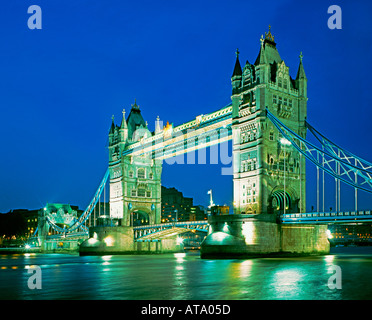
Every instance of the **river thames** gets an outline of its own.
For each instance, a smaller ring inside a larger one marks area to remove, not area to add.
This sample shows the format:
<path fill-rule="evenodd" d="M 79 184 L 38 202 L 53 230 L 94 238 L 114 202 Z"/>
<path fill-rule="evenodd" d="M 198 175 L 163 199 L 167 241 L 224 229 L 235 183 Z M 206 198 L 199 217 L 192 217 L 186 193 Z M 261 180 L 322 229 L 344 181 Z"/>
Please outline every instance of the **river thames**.
<path fill-rule="evenodd" d="M 42 299 L 53 300 L 57 299 L 152 300 L 279 300 L 285 299 L 308 300 L 372 299 L 372 247 L 344 248 L 333 248 L 330 255 L 295 258 L 266 258 L 239 260 L 208 260 L 200 259 L 199 252 L 191 252 L 175 254 L 151 255 L 93 256 L 84 256 L 61 254 L 21 254 L 0 256 L 0 299 Z M 41 289 L 29 289 L 29 280 L 33 273 L 29 273 L 34 265 L 41 268 Z M 335 272 L 335 265 L 341 272 L 341 288 L 329 287 L 329 279 Z"/>

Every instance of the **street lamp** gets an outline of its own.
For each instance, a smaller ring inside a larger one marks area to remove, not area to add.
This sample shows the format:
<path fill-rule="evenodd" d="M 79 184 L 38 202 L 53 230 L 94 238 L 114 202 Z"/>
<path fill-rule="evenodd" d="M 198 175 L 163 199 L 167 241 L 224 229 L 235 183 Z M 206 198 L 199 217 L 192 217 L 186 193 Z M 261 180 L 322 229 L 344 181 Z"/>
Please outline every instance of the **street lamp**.
<path fill-rule="evenodd" d="M 280 143 L 284 148 L 283 147 L 284 151 L 284 214 L 286 214 L 286 185 L 285 181 L 286 165 L 286 147 L 291 145 L 291 142 L 288 140 L 284 138 L 281 138 L 280 141 Z"/>
<path fill-rule="evenodd" d="M 133 217 L 134 212 L 132 212 L 130 213 L 131 219 L 131 226 L 134 227 L 133 222 L 134 224 Z M 132 208 L 133 207 L 131 203 L 129 203 L 128 206 L 129 213 Z"/>

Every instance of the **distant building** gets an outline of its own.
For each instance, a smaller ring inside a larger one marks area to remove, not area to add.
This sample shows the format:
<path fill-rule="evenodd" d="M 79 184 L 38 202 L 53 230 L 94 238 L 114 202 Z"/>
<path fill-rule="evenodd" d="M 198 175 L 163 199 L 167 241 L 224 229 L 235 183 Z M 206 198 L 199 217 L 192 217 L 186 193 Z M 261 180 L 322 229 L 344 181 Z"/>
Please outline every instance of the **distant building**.
<path fill-rule="evenodd" d="M 214 205 L 216 206 L 211 207 L 211 215 L 228 215 L 230 210 L 229 206 L 223 205 L 225 206 Z"/>
<path fill-rule="evenodd" d="M 7 213 L 3 214 L 0 214 L 0 236 L 4 239 L 13 239 L 28 237 L 34 233 L 37 227 L 38 221 L 38 210 L 16 209 L 15 210 L 11 210 Z"/>
<path fill-rule="evenodd" d="M 336 245 L 340 244 L 345 245 L 353 244 L 358 245 L 372 245 L 372 224 L 334 224 L 328 226 L 332 236 L 332 239 L 330 239 L 331 244 Z"/>
<path fill-rule="evenodd" d="M 188 197 L 184 197 L 181 192 L 174 188 L 169 188 L 162 186 L 161 193 L 161 222 L 191 221 L 206 220 L 207 218 L 204 207 L 203 206 L 193 205 L 193 199 Z"/>
<path fill-rule="evenodd" d="M 207 220 L 207 210 L 204 206 L 198 205 L 197 205 L 190 208 L 190 221 L 196 221 Z"/>
<path fill-rule="evenodd" d="M 38 226 L 38 217 L 39 211 L 44 210 L 49 212 L 60 213 L 64 212 L 73 213 L 78 217 L 84 212 L 77 207 L 79 206 L 72 206 L 65 204 L 47 204 L 46 207 L 41 208 L 32 210 L 24 209 L 18 209 L 10 210 L 8 213 L 0 214 L 0 236 L 2 239 L 13 240 L 19 240 L 26 239 L 34 234 Z"/>

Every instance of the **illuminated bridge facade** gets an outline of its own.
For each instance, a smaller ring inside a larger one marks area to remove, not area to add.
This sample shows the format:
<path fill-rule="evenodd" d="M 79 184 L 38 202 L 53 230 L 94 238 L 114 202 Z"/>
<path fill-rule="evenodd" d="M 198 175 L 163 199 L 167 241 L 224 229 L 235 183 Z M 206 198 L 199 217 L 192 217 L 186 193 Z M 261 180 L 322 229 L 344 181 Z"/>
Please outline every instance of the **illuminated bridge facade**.
<path fill-rule="evenodd" d="M 169 123 L 163 124 L 158 117 L 155 122 L 155 130 L 151 133 L 136 101 L 132 106 L 128 117 L 124 110 L 120 124 L 116 124 L 113 117 L 109 134 L 109 162 L 108 169 L 97 191 L 87 209 L 79 219 L 74 219 L 62 227 L 48 216 L 44 219 L 46 224 L 57 232 L 65 235 L 72 232 L 85 232 L 91 224 L 91 218 L 108 181 L 109 212 L 108 217 L 116 226 L 133 227 L 134 238 L 139 241 L 171 237 L 191 229 L 207 232 L 208 224 L 204 221 L 170 224 L 161 224 L 161 178 L 163 161 L 170 163 L 181 160 L 177 156 L 186 154 L 186 161 L 195 162 L 191 152 L 216 145 L 227 146 L 226 142 L 232 140 L 232 157 L 221 158 L 221 152 L 211 156 L 211 161 L 221 161 L 225 166 L 220 174 L 231 174 L 233 185 L 233 209 L 235 215 L 263 221 L 269 221 L 281 224 L 324 224 L 339 222 L 370 221 L 370 212 L 357 210 L 357 196 L 360 191 L 372 193 L 372 164 L 330 141 L 307 122 L 307 79 L 301 53 L 295 78 L 291 76 L 289 68 L 280 55 L 270 29 L 260 40 L 259 53 L 253 64 L 247 62 L 241 67 L 238 50 L 231 80 L 232 88 L 231 103 L 211 113 L 198 115 L 191 120 L 180 125 Z M 319 187 L 320 173 L 331 175 L 336 182 L 336 212 L 324 213 L 324 186 L 323 191 L 323 207 L 321 209 Z M 317 204 L 316 213 L 306 213 L 306 160 L 313 164 L 317 171 Z M 340 188 L 342 182 L 355 189 L 355 210 L 351 212 L 342 212 L 340 202 Z"/>

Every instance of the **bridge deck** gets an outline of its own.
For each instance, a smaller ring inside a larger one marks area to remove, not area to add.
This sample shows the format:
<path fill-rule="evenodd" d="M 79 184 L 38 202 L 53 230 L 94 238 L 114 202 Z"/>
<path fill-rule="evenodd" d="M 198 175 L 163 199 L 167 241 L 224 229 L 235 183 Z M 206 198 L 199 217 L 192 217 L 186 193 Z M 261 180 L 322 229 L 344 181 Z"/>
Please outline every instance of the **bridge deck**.
<path fill-rule="evenodd" d="M 372 222 L 372 216 L 371 211 L 357 211 L 335 212 L 326 212 L 304 213 L 286 214 L 282 215 L 281 221 L 286 224 L 293 223 L 325 224 L 346 223 L 371 222 Z"/>

